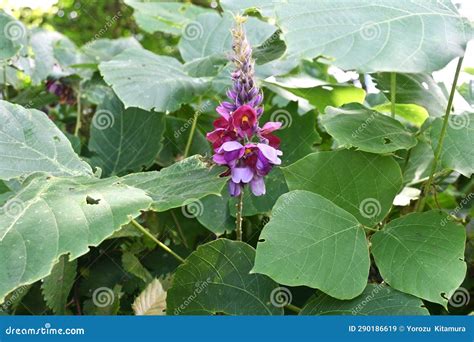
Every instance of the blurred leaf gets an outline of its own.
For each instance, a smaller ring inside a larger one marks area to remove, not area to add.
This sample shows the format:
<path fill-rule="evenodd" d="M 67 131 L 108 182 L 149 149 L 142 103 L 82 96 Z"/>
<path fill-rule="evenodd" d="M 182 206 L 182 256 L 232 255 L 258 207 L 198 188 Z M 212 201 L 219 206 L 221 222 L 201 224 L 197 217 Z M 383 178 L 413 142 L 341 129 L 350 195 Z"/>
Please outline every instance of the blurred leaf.
<path fill-rule="evenodd" d="M 422 125 L 429 116 L 429 115 L 426 109 L 418 105 L 412 104 L 395 104 L 395 114 L 400 117 L 404 119 L 410 123 L 420 128 Z M 374 110 L 389 115 L 391 114 L 391 103 L 386 103 L 373 107 Z"/>
<path fill-rule="evenodd" d="M 20 49 L 25 43 L 27 34 L 27 30 L 25 26 L 19 21 L 9 15 L 2 10 L 0 10 L 0 60 L 6 60 L 16 55 Z"/>
<path fill-rule="evenodd" d="M 171 1 L 149 1 L 125 0 L 125 3 L 135 9 L 134 16 L 138 25 L 145 31 L 149 33 L 154 33 L 158 31 L 178 35 L 182 34 L 182 32 L 187 24 L 194 21 L 199 14 L 203 13 L 214 12 L 214 10 L 208 9 L 202 7 L 196 6 L 191 3 L 183 3 Z"/>
<path fill-rule="evenodd" d="M 149 271 L 143 266 L 138 258 L 132 253 L 128 252 L 124 252 L 122 255 L 122 265 L 124 270 L 137 277 L 142 280 L 146 283 L 148 283 L 153 280 L 153 278 Z"/>
<path fill-rule="evenodd" d="M 111 60 L 115 56 L 128 49 L 141 48 L 140 43 L 136 39 L 132 37 L 127 38 L 111 39 L 97 39 L 90 42 L 81 47 L 82 52 L 88 57 L 98 63 Z"/>

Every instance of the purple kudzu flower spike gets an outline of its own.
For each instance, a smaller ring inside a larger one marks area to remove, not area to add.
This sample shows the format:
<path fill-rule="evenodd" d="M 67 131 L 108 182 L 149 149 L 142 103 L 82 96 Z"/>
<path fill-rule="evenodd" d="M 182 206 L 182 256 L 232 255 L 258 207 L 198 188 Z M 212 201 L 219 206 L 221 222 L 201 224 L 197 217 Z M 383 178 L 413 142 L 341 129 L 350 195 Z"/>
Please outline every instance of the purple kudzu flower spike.
<path fill-rule="evenodd" d="M 232 59 L 237 69 L 231 74 L 233 82 L 233 87 L 226 92 L 230 101 L 223 101 L 215 110 L 221 115 L 213 124 L 215 129 L 207 134 L 207 139 L 212 143 L 214 150 L 213 160 L 216 164 L 225 165 L 229 168 L 224 174 L 232 176 L 229 182 L 229 191 L 231 196 L 240 196 L 245 185 L 249 184 L 252 193 L 256 196 L 264 195 L 266 191 L 264 177 L 270 172 L 274 165 L 280 165 L 282 152 L 278 148 L 281 140 L 271 133 L 280 128 L 281 124 L 277 122 L 267 122 L 263 127 L 259 126 L 258 120 L 263 113 L 263 96 L 254 79 L 254 62 L 252 58 L 252 50 L 247 39 L 242 25 L 245 20 L 241 17 L 237 17 L 237 26 L 232 30 L 233 40 L 233 48 L 234 54 Z"/>

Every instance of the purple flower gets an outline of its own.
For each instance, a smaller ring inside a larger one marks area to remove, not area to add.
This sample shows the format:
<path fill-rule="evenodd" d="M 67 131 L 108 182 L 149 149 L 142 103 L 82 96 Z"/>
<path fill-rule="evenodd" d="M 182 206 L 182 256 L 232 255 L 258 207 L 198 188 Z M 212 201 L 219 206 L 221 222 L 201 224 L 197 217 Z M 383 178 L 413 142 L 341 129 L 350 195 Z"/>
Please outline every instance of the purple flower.
<path fill-rule="evenodd" d="M 271 133 L 281 127 L 281 123 L 275 122 L 268 122 L 260 128 L 258 121 L 263 112 L 263 95 L 254 80 L 254 62 L 252 58 L 252 50 L 248 42 L 240 20 L 233 32 L 233 46 L 234 54 L 233 59 L 236 69 L 232 74 L 233 86 L 227 93 L 229 101 L 224 101 L 216 108 L 219 118 L 214 121 L 214 131 L 207 133 L 207 139 L 213 144 L 214 152 L 213 160 L 216 164 L 228 166 L 228 170 L 225 174 L 231 176 L 229 182 L 229 191 L 232 196 L 239 196 L 242 192 L 244 186 L 248 184 L 254 196 L 260 196 L 266 193 L 264 178 L 271 170 L 274 165 L 280 165 L 282 152 L 278 148 L 281 140 Z"/>

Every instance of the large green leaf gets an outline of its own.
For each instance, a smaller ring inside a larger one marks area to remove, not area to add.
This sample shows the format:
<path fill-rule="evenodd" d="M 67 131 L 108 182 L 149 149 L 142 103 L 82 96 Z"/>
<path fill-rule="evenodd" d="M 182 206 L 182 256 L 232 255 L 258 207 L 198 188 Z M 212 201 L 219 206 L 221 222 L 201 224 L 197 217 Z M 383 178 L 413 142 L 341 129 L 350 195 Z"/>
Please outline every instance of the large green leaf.
<path fill-rule="evenodd" d="M 165 128 L 165 114 L 151 112 L 136 108 L 129 108 L 125 110 L 120 100 L 114 96 L 107 98 L 97 109 L 93 118 L 90 132 L 89 149 L 95 154 L 92 159 L 92 163 L 102 169 L 105 176 L 119 174 L 127 172 L 139 171 L 151 165 L 162 147 L 161 142 Z"/>
<path fill-rule="evenodd" d="M 327 198 L 356 217 L 362 223 L 366 225 L 373 225 L 383 220 L 391 208 L 393 200 L 401 188 L 402 184 L 402 177 L 400 168 L 393 158 L 355 151 L 343 150 L 339 151 L 314 153 L 287 167 L 282 168 L 290 190 L 310 190 Z"/>
<path fill-rule="evenodd" d="M 464 260 L 464 252 L 466 235 L 464 227 L 453 223 L 448 215 L 439 211 L 431 211 L 422 213 L 413 213 L 394 220 L 381 230 L 372 236 L 372 252 L 381 275 L 386 282 L 393 288 L 442 305 L 447 306 L 447 300 L 461 284 L 466 274 L 466 264 Z"/>
<path fill-rule="evenodd" d="M 215 55 L 224 55 L 232 51 L 232 39 L 231 30 L 234 25 L 234 18 L 229 13 L 225 13 L 222 17 L 216 13 L 206 13 L 198 16 L 196 21 L 189 23 L 185 28 L 181 39 L 178 46 L 182 57 L 185 61 L 189 61 Z M 245 24 L 245 29 L 249 42 L 252 46 L 256 46 L 262 43 L 272 35 L 276 31 L 276 27 L 250 16 Z"/>
<path fill-rule="evenodd" d="M 173 34 L 180 35 L 188 24 L 194 21 L 199 14 L 213 11 L 203 7 L 193 5 L 192 3 L 185 3 L 169 1 L 151 1 L 129 0 L 123 1 L 134 9 L 134 16 L 139 26 L 148 33 L 153 33 L 158 31 Z"/>
<path fill-rule="evenodd" d="M 141 47 L 140 43 L 133 37 L 127 37 L 129 38 L 109 39 L 103 38 L 94 40 L 88 43 L 81 47 L 82 52 L 88 57 L 92 59 L 97 63 L 110 60 L 115 56 L 127 49 L 137 48 Z"/>
<path fill-rule="evenodd" d="M 312 296 L 300 312 L 300 315 L 353 315 L 370 316 L 413 315 L 429 315 L 428 310 L 423 307 L 423 302 L 419 299 L 415 297 L 395 290 L 383 284 L 368 284 L 363 293 L 359 296 L 351 300 L 345 301 L 338 300 L 324 294 Z"/>
<path fill-rule="evenodd" d="M 58 178 L 49 176 L 42 176 L 34 179 L 17 194 L 4 204 L 0 213 L 0 257 L 2 261 L 0 265 L 0 302 L 11 291 L 19 286 L 32 283 L 48 275 L 62 254 L 70 254 L 70 260 L 73 260 L 89 251 L 89 246 L 96 246 L 130 220 L 129 216 L 135 217 L 150 207 L 152 200 L 144 191 L 125 185 L 118 177 L 101 180 L 89 177 Z"/>
<path fill-rule="evenodd" d="M 43 280 L 42 287 L 43 295 L 48 307 L 52 309 L 55 314 L 63 315 L 67 313 L 66 308 L 68 297 L 74 283 L 76 275 L 77 260 L 69 262 L 67 256 L 63 255 L 59 259 L 58 263 L 54 266 L 50 275 Z"/>
<path fill-rule="evenodd" d="M 167 315 L 205 315 L 223 313 L 230 315 L 283 315 L 283 308 L 271 305 L 272 291 L 276 290 L 278 285 L 266 276 L 255 274 L 249 274 L 255 255 L 254 248 L 242 242 L 232 241 L 225 239 L 220 239 L 201 246 L 186 259 L 185 263 L 178 267 L 174 277 L 172 287 L 168 290 L 167 303 Z"/>
<path fill-rule="evenodd" d="M 472 32 L 468 22 L 460 17 L 454 5 L 448 0 L 437 1 L 357 0 L 331 1 L 296 0 L 275 3 L 277 22 L 282 29 L 284 38 L 288 47 L 288 55 L 293 58 L 312 58 L 322 55 L 334 58 L 334 64 L 344 69 L 356 69 L 363 72 L 386 71 L 394 71 L 414 73 L 419 72 L 429 72 L 440 69 L 455 57 L 463 55 L 467 41 L 471 38 Z M 436 41 L 431 37 L 437 37 Z"/>
<path fill-rule="evenodd" d="M 331 296 L 341 299 L 350 299 L 360 295 L 366 286 L 370 264 L 368 246 L 364 230 L 355 217 L 320 195 L 307 191 L 297 190 L 284 194 L 279 198 L 272 211 L 272 217 L 269 223 L 263 229 L 259 239 L 254 267 L 252 272 L 265 274 L 281 284 L 293 286 L 303 285 L 319 289 Z"/>
<path fill-rule="evenodd" d="M 442 147 L 440 159 L 443 166 L 454 170 L 469 178 L 474 172 L 474 155 L 473 151 L 474 141 L 474 113 L 466 113 L 459 115 L 450 115 L 443 146 Z M 440 117 L 433 122 L 431 132 L 431 141 L 434 151 L 437 148 L 440 134 L 442 129 L 443 121 Z"/>
<path fill-rule="evenodd" d="M 431 75 L 427 74 L 406 74 L 396 73 L 396 93 L 395 102 L 398 104 L 416 104 L 425 108 L 428 112 L 430 116 L 438 117 L 444 115 L 447 105 L 448 100 L 446 95 L 441 86 L 436 83 Z M 383 91 L 386 95 L 387 99 L 391 99 L 391 73 L 378 73 L 373 75 L 377 84 L 377 88 Z"/>
<path fill-rule="evenodd" d="M 55 31 L 37 30 L 31 35 L 30 42 L 35 61 L 32 74 L 31 76 L 33 84 L 39 84 L 49 76 L 54 75 L 55 77 L 62 76 L 67 76 L 76 73 L 74 69 L 70 68 L 70 66 L 81 62 L 80 56 L 74 43 L 68 38 L 60 33 Z"/>
<path fill-rule="evenodd" d="M 115 92 L 125 105 L 125 107 L 136 107 L 148 110 L 154 109 L 161 112 L 174 111 L 178 109 L 182 103 L 189 102 L 193 97 L 206 89 L 207 85 L 205 80 L 191 77 L 184 72 L 182 64 L 174 58 L 156 55 L 149 51 L 142 49 L 129 49 L 116 56 L 111 60 L 100 64 L 99 68 L 106 82 L 111 85 Z"/>
<path fill-rule="evenodd" d="M 32 173 L 40 171 L 59 176 L 68 175 L 66 176 L 88 175 L 92 174 L 91 168 L 75 154 L 69 141 L 63 134 L 45 114 L 35 109 L 29 109 L 0 100 L 0 179 L 9 179 L 21 176 L 27 176 Z"/>
<path fill-rule="evenodd" d="M 224 185 L 227 181 L 227 178 L 218 176 L 224 171 L 222 167 L 210 167 L 203 161 L 201 156 L 196 155 L 183 160 L 159 171 L 131 174 L 124 177 L 123 182 L 128 185 L 144 190 L 154 199 L 153 209 L 157 211 L 164 211 L 191 203 L 211 194 L 219 195 Z"/>
<path fill-rule="evenodd" d="M 330 135 L 341 145 L 348 147 L 353 146 L 360 150 L 373 153 L 388 153 L 403 149 L 409 149 L 416 145 L 416 140 L 412 133 L 407 131 L 399 121 L 359 104 L 350 104 L 339 108 L 330 107 L 326 109 L 326 114 L 321 117 L 322 124 Z"/>

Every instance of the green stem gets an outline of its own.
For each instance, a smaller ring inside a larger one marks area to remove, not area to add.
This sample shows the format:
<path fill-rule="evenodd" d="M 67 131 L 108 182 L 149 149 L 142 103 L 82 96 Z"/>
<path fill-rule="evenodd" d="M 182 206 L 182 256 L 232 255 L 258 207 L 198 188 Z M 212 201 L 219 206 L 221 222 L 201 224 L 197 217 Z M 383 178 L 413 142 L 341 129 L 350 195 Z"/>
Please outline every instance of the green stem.
<path fill-rule="evenodd" d="M 239 196 L 237 205 L 236 224 L 236 240 L 238 241 L 242 241 L 242 237 L 243 233 L 242 234 L 243 208 L 243 200 L 244 192 L 243 187 Z"/>
<path fill-rule="evenodd" d="M 427 195 L 432 185 L 434 175 L 438 166 L 438 163 L 447 129 L 449 121 L 449 117 L 451 110 L 455 92 L 458 79 L 460 73 L 461 67 L 463 61 L 463 57 L 460 57 L 457 66 L 449 98 L 448 103 L 444 117 L 443 124 L 438 142 L 435 153 L 433 163 L 428 181 L 425 183 L 422 194 L 418 203 L 417 204 L 416 211 L 422 212 L 424 209 Z"/>
<path fill-rule="evenodd" d="M 77 112 L 75 128 L 74 132 L 74 136 L 78 137 L 81 126 L 82 113 L 81 102 L 81 91 L 80 86 L 77 91 Z"/>
<path fill-rule="evenodd" d="M 4 83 L 2 88 L 3 98 L 4 100 L 8 100 L 8 92 L 7 75 L 7 64 L 5 64 L 3 68 L 3 79 Z"/>
<path fill-rule="evenodd" d="M 300 313 L 302 309 L 296 306 L 291 304 L 287 304 L 286 306 L 285 304 L 285 308 L 298 314 Z"/>
<path fill-rule="evenodd" d="M 391 74 L 391 115 L 393 119 L 395 117 L 395 113 L 396 95 L 396 74 L 397 73 L 393 72 Z"/>
<path fill-rule="evenodd" d="M 170 210 L 171 215 L 174 222 L 176 226 L 177 230 L 184 245 L 188 250 L 189 248 L 189 246 L 186 239 L 181 227 L 181 226 L 173 210 Z"/>
<path fill-rule="evenodd" d="M 177 254 L 167 246 L 150 233 L 148 230 L 135 220 L 134 219 L 130 217 L 132 225 L 134 226 L 145 235 L 152 240 L 160 247 L 167 252 L 173 256 L 179 261 L 182 263 L 184 262 L 184 259 Z"/>
<path fill-rule="evenodd" d="M 193 120 L 190 132 L 185 149 L 184 154 L 184 158 L 188 157 L 190 149 L 192 144 L 194 133 L 196 129 L 199 113 L 196 111 L 194 114 Z"/>

